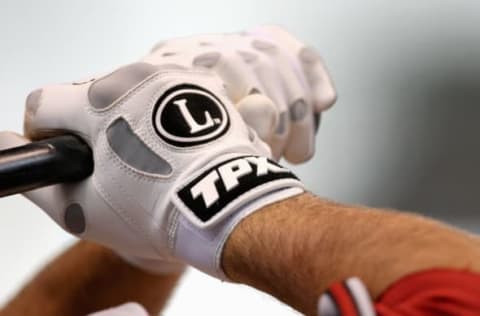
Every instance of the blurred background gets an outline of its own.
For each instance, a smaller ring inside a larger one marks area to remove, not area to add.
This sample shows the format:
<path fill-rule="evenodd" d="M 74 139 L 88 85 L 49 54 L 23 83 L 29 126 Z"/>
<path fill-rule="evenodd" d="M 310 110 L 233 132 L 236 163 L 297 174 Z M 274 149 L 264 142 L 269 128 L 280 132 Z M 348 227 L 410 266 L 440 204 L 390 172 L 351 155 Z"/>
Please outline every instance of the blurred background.
<path fill-rule="evenodd" d="M 0 112 L 0 130 L 21 131 L 24 99 L 30 91 L 45 84 L 70 81 L 107 71 L 140 58 L 159 40 L 196 33 L 236 31 L 262 24 L 272 23 L 283 25 L 300 38 L 318 48 L 325 59 L 338 88 L 339 100 L 336 106 L 324 116 L 317 142 L 317 154 L 309 163 L 293 168 L 313 192 L 338 201 L 414 211 L 436 217 L 469 230 L 480 232 L 480 167 L 480 63 L 480 2 L 461 0 L 426 1 L 410 0 L 388 2 L 377 0 L 317 0 L 167 1 L 52 1 L 0 0 L 0 87 L 3 99 Z M 0 199 L 0 305 L 9 299 L 35 271 L 74 241 L 39 210 L 20 196 Z M 222 283 L 195 271 L 190 271 L 179 288 L 165 315 L 228 315 L 296 315 L 293 311 L 268 296 L 242 286 Z"/>

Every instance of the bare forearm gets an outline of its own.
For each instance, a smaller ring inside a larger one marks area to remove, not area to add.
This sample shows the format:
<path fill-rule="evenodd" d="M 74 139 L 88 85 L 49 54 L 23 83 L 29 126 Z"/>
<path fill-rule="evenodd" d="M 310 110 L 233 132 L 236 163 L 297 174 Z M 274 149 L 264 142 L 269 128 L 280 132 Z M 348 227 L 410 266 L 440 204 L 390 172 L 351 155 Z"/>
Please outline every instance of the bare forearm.
<path fill-rule="evenodd" d="M 331 283 L 353 276 L 359 276 L 365 283 L 374 297 L 378 296 L 388 285 L 408 273 L 434 267 L 465 268 L 480 272 L 480 246 L 476 238 L 431 220 L 410 214 L 382 211 L 343 205 L 323 200 L 308 194 L 300 196 L 269 206 L 247 218 L 237 227 L 227 242 L 223 258 L 223 266 L 228 276 L 234 281 L 251 285 L 259 289 L 270 293 L 305 314 L 315 314 L 318 297 Z"/>
<path fill-rule="evenodd" d="M 29 315 L 33 316 L 38 315 L 46 316 L 51 315 L 85 315 L 89 313 L 132 301 L 140 303 L 148 310 L 151 315 L 157 315 L 168 299 L 181 274 L 173 274 L 165 276 L 155 276 L 133 267 L 126 263 L 110 250 L 95 244 L 81 241 L 75 245 L 47 266 L 0 312 L 1 316 Z"/>

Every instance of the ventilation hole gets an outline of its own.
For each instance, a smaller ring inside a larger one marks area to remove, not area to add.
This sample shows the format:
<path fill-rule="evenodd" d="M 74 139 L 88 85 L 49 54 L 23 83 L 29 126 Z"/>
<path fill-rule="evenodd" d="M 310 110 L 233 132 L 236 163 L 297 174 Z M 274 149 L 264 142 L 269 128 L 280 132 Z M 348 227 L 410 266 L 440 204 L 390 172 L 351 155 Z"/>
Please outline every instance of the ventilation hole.
<path fill-rule="evenodd" d="M 158 70 L 158 67 L 147 63 L 134 63 L 120 68 L 109 75 L 94 82 L 89 89 L 89 100 L 92 106 L 98 109 L 102 109 L 108 107 L 116 100 Z"/>
<path fill-rule="evenodd" d="M 300 99 L 296 101 L 290 106 L 290 116 L 293 122 L 294 121 L 299 121 L 303 119 L 307 114 L 307 106 L 306 102 L 302 99 Z"/>
<path fill-rule="evenodd" d="M 250 95 L 257 94 L 261 94 L 260 90 L 256 88 L 252 88 L 249 92 L 248 94 Z"/>
<path fill-rule="evenodd" d="M 123 162 L 137 170 L 148 173 L 166 176 L 170 175 L 172 171 L 171 165 L 165 160 L 150 149 L 133 131 L 128 123 L 122 118 L 118 118 L 107 128 L 107 138 L 111 148 Z"/>
<path fill-rule="evenodd" d="M 315 49 L 314 49 L 310 47 L 306 47 L 302 49 L 299 56 L 301 61 L 304 63 L 308 64 L 312 64 L 318 62 L 321 58 Z"/>
<path fill-rule="evenodd" d="M 215 66 L 218 62 L 221 57 L 221 54 L 217 52 L 210 52 L 198 56 L 194 58 L 193 63 L 194 66 L 200 67 L 211 68 Z"/>
<path fill-rule="evenodd" d="M 319 113 L 315 113 L 314 116 L 314 120 L 315 132 L 317 132 L 320 126 L 321 116 L 321 114 Z"/>
<path fill-rule="evenodd" d="M 245 51 L 238 51 L 239 56 L 240 55 L 244 62 L 249 63 L 251 63 L 255 61 L 258 57 L 258 55 L 251 52 Z"/>
<path fill-rule="evenodd" d="M 84 232 L 86 228 L 86 224 L 84 212 L 83 208 L 79 204 L 75 203 L 70 205 L 66 208 L 64 218 L 66 229 L 71 233 L 76 234 L 80 234 Z"/>
<path fill-rule="evenodd" d="M 266 51 L 275 49 L 275 45 L 271 43 L 266 41 L 256 40 L 252 42 L 252 45 L 253 47 L 259 50 Z"/>
<path fill-rule="evenodd" d="M 275 132 L 276 132 L 277 135 L 281 135 L 285 133 L 286 132 L 287 120 L 287 112 L 282 112 L 281 114 L 280 112 L 278 124 Z"/>

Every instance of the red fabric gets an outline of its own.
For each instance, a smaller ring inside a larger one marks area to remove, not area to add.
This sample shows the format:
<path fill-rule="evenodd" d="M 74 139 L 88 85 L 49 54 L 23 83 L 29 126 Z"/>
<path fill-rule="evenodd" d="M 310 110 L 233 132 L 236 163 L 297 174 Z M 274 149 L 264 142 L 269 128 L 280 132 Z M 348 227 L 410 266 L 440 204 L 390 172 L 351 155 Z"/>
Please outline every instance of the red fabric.
<path fill-rule="evenodd" d="M 341 315 L 350 316 L 359 316 L 356 310 L 355 304 L 347 290 L 342 283 L 334 283 L 329 289 L 330 294 L 334 297 L 338 307 L 340 310 Z"/>
<path fill-rule="evenodd" d="M 403 278 L 388 288 L 380 297 L 375 304 L 375 308 L 378 316 L 480 316 L 480 275 L 466 271 L 440 269 L 436 269 L 413 274 Z"/>

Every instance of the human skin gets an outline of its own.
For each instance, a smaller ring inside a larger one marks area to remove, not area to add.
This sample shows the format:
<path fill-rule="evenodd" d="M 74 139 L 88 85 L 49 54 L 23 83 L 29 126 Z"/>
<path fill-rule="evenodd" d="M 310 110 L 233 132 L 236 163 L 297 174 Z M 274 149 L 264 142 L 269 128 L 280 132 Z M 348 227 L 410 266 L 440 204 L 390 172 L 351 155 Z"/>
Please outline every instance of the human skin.
<path fill-rule="evenodd" d="M 32 279 L 0 312 L 0 316 L 40 315 L 45 316 L 55 315 L 84 316 L 90 313 L 116 306 L 128 302 L 137 302 L 144 306 L 150 315 L 158 315 L 167 302 L 181 276 L 181 272 L 162 276 L 151 274 L 134 267 L 127 263 L 112 251 L 94 243 L 84 241 L 80 241 L 51 262 Z"/>
<path fill-rule="evenodd" d="M 480 242 L 478 237 L 421 216 L 394 211 L 339 204 L 307 193 L 267 206 L 247 217 L 236 227 L 228 239 L 223 252 L 222 263 L 225 272 L 231 281 L 249 285 L 272 295 L 306 315 L 316 315 L 318 298 L 331 283 L 353 276 L 361 278 L 374 298 L 378 297 L 390 284 L 410 273 L 436 267 L 464 269 L 480 272 Z M 164 276 L 154 276 L 130 266 L 110 250 L 89 242 L 79 242 L 48 265 L 0 312 L 0 316 L 35 315 L 83 315 L 130 301 L 140 302 L 152 315 L 158 315 L 178 281 L 180 274 Z"/>
<path fill-rule="evenodd" d="M 400 278 L 410 273 L 436 267 L 466 269 L 476 272 L 480 272 L 480 243 L 478 237 L 472 235 L 427 218 L 411 214 L 338 204 L 307 193 L 266 207 L 243 220 L 230 236 L 224 249 L 222 261 L 226 274 L 232 281 L 249 285 L 272 295 L 306 315 L 317 315 L 317 305 L 319 297 L 332 283 L 354 276 L 359 277 L 366 285 L 373 298 L 378 297 L 387 287 Z"/>

